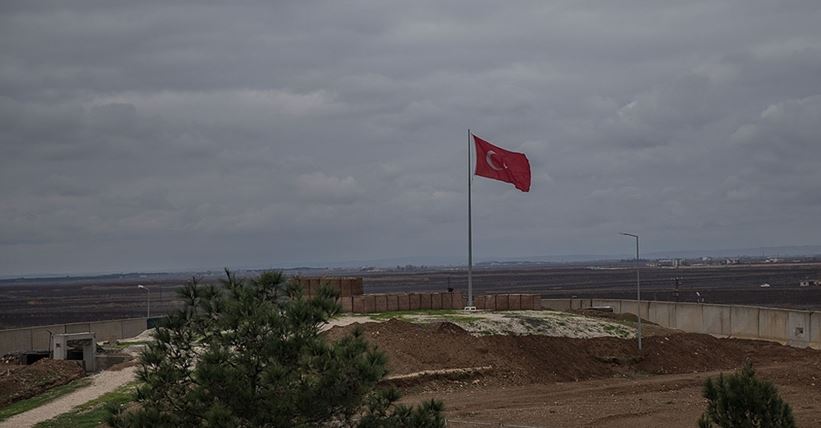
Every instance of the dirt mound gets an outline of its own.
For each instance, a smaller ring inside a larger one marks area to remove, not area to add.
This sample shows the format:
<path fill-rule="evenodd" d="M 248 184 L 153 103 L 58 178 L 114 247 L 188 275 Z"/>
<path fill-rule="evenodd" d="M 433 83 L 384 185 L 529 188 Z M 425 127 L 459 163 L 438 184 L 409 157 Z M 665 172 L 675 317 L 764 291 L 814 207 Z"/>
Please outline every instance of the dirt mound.
<path fill-rule="evenodd" d="M 34 396 L 54 387 L 65 384 L 73 380 L 83 377 L 85 373 L 79 361 L 73 361 L 42 359 L 31 365 L 21 367 L 15 370 L 0 374 L 0 407 L 24 399 Z"/>
<path fill-rule="evenodd" d="M 757 365 L 788 359 L 792 361 L 813 361 L 821 358 L 821 352 L 787 347 L 772 343 L 731 339 L 721 339 L 699 334 L 678 334 L 648 337 L 643 341 L 644 353 L 638 354 L 635 341 L 608 337 L 587 339 L 539 336 L 472 336 L 459 327 L 450 323 L 414 324 L 396 320 L 381 323 L 367 323 L 333 328 L 325 334 L 333 341 L 361 327 L 368 341 L 375 345 L 389 357 L 388 365 L 391 375 L 402 375 L 421 371 L 488 366 L 494 368 L 483 376 L 497 382 L 515 384 L 574 381 L 596 378 L 646 374 L 684 373 L 737 368 L 747 356 Z"/>

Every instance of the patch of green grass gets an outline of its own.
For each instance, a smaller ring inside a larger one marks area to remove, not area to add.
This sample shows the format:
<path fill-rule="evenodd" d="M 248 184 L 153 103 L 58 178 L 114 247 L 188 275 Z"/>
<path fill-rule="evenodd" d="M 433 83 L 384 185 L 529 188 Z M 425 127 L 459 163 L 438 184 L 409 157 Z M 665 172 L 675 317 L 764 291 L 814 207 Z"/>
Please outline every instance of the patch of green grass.
<path fill-rule="evenodd" d="M 478 321 L 483 319 L 482 317 L 469 315 L 460 310 L 446 309 L 421 309 L 423 310 L 397 311 L 374 313 L 366 314 L 370 319 L 381 321 L 391 319 L 412 320 L 412 318 L 420 316 L 440 318 L 452 321 L 469 322 Z"/>
<path fill-rule="evenodd" d="M 121 406 L 133 400 L 134 390 L 137 385 L 136 381 L 124 385 L 109 393 L 103 395 L 82 405 L 78 406 L 71 411 L 46 421 L 36 424 L 34 428 L 94 428 L 99 426 L 104 422 L 108 412 L 107 405 Z"/>
<path fill-rule="evenodd" d="M 154 342 L 149 340 L 144 340 L 146 341 L 137 341 L 123 342 L 119 342 L 115 344 L 106 345 L 106 347 L 117 349 L 121 350 L 133 345 L 147 345 Z"/>
<path fill-rule="evenodd" d="M 74 391 L 80 388 L 88 386 L 91 382 L 90 378 L 85 377 L 73 381 L 63 385 L 52 388 L 41 394 L 30 398 L 13 403 L 0 409 L 0 422 L 13 416 L 41 406 L 42 405 Z"/>

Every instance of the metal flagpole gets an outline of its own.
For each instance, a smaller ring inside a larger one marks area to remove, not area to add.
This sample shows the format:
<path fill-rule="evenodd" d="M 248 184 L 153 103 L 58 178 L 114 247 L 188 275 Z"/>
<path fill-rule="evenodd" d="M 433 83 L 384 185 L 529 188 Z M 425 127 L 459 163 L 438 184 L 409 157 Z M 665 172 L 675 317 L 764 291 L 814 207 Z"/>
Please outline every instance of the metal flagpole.
<path fill-rule="evenodd" d="M 468 297 L 466 310 L 473 310 L 475 309 L 473 297 L 472 282 L 472 218 L 471 207 L 472 203 L 471 198 L 471 183 L 472 179 L 471 166 L 471 133 L 469 128 L 468 131 L 468 136 L 467 157 L 468 165 L 467 169 L 468 173 Z"/>

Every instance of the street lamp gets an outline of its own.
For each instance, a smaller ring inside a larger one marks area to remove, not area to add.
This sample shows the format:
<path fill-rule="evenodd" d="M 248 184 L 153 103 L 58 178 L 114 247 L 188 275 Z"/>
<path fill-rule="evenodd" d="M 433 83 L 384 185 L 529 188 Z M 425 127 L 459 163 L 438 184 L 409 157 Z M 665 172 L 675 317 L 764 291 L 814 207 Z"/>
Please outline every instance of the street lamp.
<path fill-rule="evenodd" d="M 639 351 L 643 350 L 642 349 L 642 328 L 640 312 L 641 306 L 640 279 L 639 266 L 639 236 L 634 234 L 626 233 L 622 232 L 621 235 L 627 236 L 635 238 L 636 244 L 636 275 L 637 297 L 637 319 L 638 333 L 637 331 L 638 347 Z"/>
<path fill-rule="evenodd" d="M 147 318 L 150 318 L 150 289 L 142 284 L 138 284 L 138 288 L 146 290 L 147 294 Z"/>

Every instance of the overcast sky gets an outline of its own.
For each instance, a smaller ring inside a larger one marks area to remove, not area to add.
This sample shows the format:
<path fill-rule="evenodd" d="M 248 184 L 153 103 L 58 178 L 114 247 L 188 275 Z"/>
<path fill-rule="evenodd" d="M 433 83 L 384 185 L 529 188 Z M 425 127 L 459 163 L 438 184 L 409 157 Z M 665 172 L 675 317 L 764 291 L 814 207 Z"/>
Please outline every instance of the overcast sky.
<path fill-rule="evenodd" d="M 645 250 L 710 249 L 821 243 L 821 3 L 817 1 L 469 1 L 137 2 L 4 0 L 0 12 L 0 274 L 161 270 L 230 266 L 266 266 L 407 257 L 458 259 L 466 253 L 467 129 L 504 148 L 527 154 L 533 171 L 532 191 L 523 194 L 509 184 L 474 178 L 474 253 L 478 259 L 563 254 L 629 254 L 632 244 L 617 232 L 640 233 Z"/>

